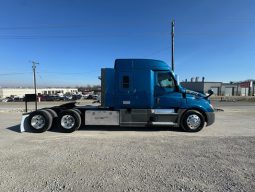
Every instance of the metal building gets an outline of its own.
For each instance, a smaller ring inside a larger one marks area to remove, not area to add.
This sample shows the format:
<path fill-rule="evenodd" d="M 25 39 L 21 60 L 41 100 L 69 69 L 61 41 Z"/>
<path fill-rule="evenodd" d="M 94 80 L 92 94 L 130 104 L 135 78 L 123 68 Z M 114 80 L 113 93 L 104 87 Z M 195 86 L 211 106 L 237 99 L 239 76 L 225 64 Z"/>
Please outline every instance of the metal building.
<path fill-rule="evenodd" d="M 214 93 L 214 95 L 221 95 L 221 92 L 222 82 L 193 82 L 189 81 L 191 82 L 181 82 L 181 86 L 190 90 L 196 91 L 197 92 L 204 93 L 208 92 L 209 89 L 213 89 Z"/>
<path fill-rule="evenodd" d="M 34 89 L 32 88 L 0 88 L 0 98 L 4 98 L 12 96 L 24 97 L 26 93 L 27 94 L 32 94 L 34 93 Z M 77 88 L 38 88 L 37 91 L 38 94 L 47 95 L 55 95 L 59 93 L 63 93 L 64 94 L 69 93 L 71 94 L 79 92 Z"/>
<path fill-rule="evenodd" d="M 214 91 L 214 95 L 217 96 L 255 96 L 255 80 L 250 80 L 239 82 L 232 82 L 228 83 L 218 82 L 205 82 L 203 77 L 202 81 L 194 81 L 194 78 L 191 78 L 191 81 L 180 82 L 183 87 L 188 89 L 191 90 L 202 93 L 207 93 L 209 89 L 212 89 Z"/>

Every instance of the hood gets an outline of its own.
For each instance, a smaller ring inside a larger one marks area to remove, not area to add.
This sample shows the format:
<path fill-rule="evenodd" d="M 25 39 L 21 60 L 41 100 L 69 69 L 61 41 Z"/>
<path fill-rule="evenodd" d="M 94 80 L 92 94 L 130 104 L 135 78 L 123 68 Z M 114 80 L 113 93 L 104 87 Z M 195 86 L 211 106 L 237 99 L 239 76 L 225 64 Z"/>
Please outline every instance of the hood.
<path fill-rule="evenodd" d="M 186 96 L 189 97 L 195 97 L 196 99 L 205 98 L 205 99 L 208 98 L 207 95 L 206 95 L 202 93 L 197 92 L 181 87 L 180 88 L 181 92 L 186 93 Z"/>
<path fill-rule="evenodd" d="M 188 95 L 195 96 L 197 98 L 204 98 L 207 96 L 205 94 L 201 93 L 186 89 L 186 94 Z"/>

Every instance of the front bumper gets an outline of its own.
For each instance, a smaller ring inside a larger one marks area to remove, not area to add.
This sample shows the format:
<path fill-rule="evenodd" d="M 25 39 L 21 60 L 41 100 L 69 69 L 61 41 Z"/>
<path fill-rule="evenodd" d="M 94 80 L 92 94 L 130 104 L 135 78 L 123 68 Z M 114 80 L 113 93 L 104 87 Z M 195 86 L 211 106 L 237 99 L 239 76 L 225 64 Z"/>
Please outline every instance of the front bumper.
<path fill-rule="evenodd" d="M 213 112 L 206 112 L 207 120 L 207 126 L 212 125 L 215 121 L 215 113 Z"/>

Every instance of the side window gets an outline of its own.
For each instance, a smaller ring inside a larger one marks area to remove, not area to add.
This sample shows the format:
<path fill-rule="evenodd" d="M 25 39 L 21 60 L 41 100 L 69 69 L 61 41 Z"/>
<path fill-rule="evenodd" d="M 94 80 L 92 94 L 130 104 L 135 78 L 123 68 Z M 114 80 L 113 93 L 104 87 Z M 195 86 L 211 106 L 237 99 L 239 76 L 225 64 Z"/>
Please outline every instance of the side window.
<path fill-rule="evenodd" d="M 157 75 L 157 85 L 164 88 L 174 88 L 175 84 L 174 85 L 174 81 L 170 73 L 168 72 L 159 72 Z"/>
<path fill-rule="evenodd" d="M 123 81 L 122 79 L 123 85 L 122 84 L 123 88 L 129 88 L 129 76 L 123 76 Z"/>

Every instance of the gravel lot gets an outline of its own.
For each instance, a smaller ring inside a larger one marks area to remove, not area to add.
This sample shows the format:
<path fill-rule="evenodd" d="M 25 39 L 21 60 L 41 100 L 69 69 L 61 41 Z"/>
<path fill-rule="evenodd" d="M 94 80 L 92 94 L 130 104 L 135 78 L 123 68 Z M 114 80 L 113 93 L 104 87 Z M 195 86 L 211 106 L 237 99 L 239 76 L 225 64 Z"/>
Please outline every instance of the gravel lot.
<path fill-rule="evenodd" d="M 198 133 L 186 133 L 176 129 L 156 128 L 126 128 L 98 127 L 85 129 L 69 134 L 50 131 L 41 134 L 29 133 L 19 133 L 19 124 L 21 117 L 21 112 L 24 107 L 24 103 L 0 103 L 0 191 L 120 191 L 254 191 L 255 183 L 255 103 L 237 102 L 213 102 L 214 107 L 224 109 L 224 112 L 216 112 L 216 123 L 204 129 Z M 60 104 L 47 102 L 49 103 L 39 103 L 39 107 L 43 107 Z"/>

